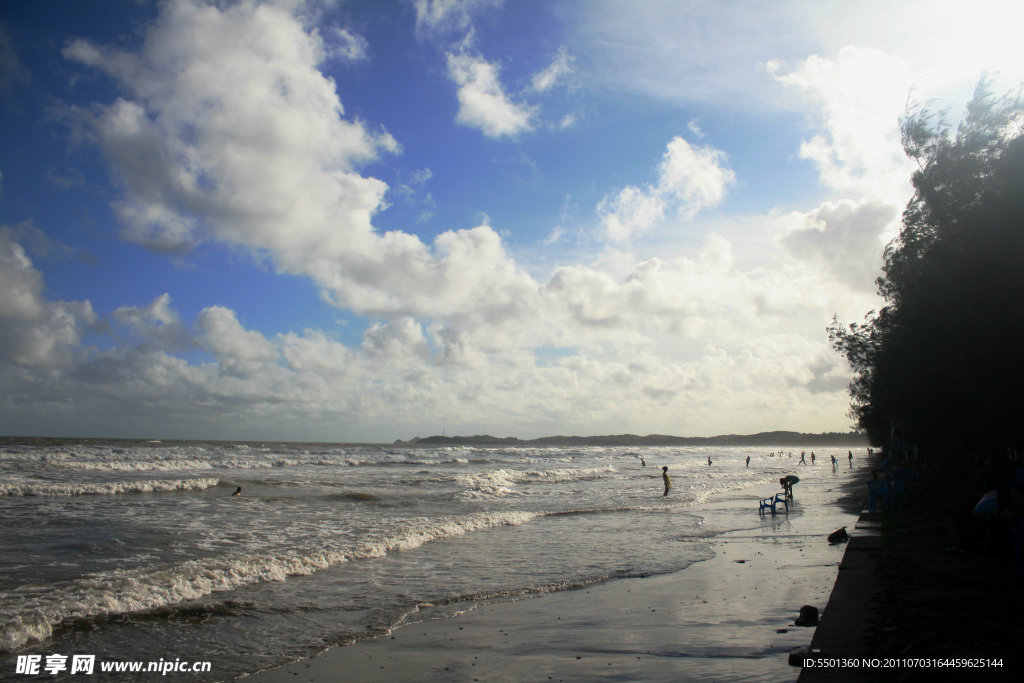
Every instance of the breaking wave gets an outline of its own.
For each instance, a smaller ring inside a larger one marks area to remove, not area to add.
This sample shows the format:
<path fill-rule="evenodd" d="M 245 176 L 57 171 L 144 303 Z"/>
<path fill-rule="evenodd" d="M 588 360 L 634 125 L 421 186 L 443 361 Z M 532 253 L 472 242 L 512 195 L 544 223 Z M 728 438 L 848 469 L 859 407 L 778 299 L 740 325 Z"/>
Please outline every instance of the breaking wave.
<path fill-rule="evenodd" d="M 108 495 L 177 491 L 200 490 L 216 486 L 221 482 L 216 478 L 194 478 L 190 479 L 154 480 L 135 480 L 85 483 L 75 482 L 46 482 L 0 483 L 0 495 L 9 496 L 57 496 Z"/>
<path fill-rule="evenodd" d="M 413 549 L 429 542 L 490 528 L 524 524 L 545 514 L 517 511 L 483 513 L 421 521 L 419 525 L 388 535 L 383 535 L 338 549 L 283 552 L 263 555 L 251 553 L 231 558 L 204 558 L 161 567 L 148 567 L 95 573 L 78 578 L 63 586 L 23 586 L 0 597 L 0 614 L 4 615 L 0 628 L 0 651 L 10 651 L 50 637 L 58 625 L 83 619 L 154 610 L 252 584 L 271 581 L 283 581 L 290 576 L 307 575 L 348 562 L 382 557 L 392 552 Z"/>

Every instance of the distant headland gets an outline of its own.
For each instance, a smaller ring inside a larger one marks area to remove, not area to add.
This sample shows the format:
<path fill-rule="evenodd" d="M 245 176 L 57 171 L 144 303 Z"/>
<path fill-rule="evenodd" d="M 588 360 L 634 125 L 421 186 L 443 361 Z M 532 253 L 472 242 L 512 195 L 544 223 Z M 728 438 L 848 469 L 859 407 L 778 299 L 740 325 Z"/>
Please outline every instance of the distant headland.
<path fill-rule="evenodd" d="M 868 445 L 867 435 L 855 432 L 842 433 L 834 432 L 816 434 L 785 431 L 773 431 L 747 435 L 723 435 L 708 437 L 684 437 L 655 434 L 643 436 L 630 434 L 595 436 L 552 436 L 533 439 L 519 439 L 515 437 L 496 437 L 488 435 L 462 436 L 442 436 L 418 437 L 405 441 L 400 439 L 395 441 L 394 445 L 441 445 L 525 447 L 550 446 L 765 446 L 773 447 L 798 446 L 853 446 L 864 447 Z"/>

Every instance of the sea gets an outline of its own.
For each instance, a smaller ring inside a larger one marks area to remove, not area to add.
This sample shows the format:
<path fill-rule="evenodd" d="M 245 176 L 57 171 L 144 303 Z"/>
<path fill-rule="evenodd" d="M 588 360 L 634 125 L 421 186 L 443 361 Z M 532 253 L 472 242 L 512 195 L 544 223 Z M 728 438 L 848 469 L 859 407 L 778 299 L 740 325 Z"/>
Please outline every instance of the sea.
<path fill-rule="evenodd" d="M 171 441 L 26 440 L 0 438 L 0 679 L 29 680 L 33 660 L 41 680 L 69 670 L 46 671 L 46 664 L 69 667 L 74 655 L 92 656 L 96 674 L 104 662 L 159 662 L 166 666 L 209 661 L 209 670 L 187 676 L 188 680 L 226 680 L 312 656 L 328 648 L 386 634 L 403 624 L 457 614 L 486 601 L 510 600 L 628 578 L 676 572 L 711 556 L 718 535 L 760 524 L 755 506 L 709 524 L 701 506 L 715 494 L 777 490 L 779 477 L 795 472 L 801 449 L 760 447 L 478 447 Z M 661 467 L 667 465 L 674 485 L 664 497 Z"/>

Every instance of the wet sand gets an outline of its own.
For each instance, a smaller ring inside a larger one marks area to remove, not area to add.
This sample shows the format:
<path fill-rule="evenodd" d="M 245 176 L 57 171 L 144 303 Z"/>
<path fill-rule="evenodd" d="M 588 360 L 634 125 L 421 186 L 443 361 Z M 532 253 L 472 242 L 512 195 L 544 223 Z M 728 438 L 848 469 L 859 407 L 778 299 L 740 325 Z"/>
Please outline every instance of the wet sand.
<path fill-rule="evenodd" d="M 796 487 L 792 512 L 758 518 L 757 499 L 771 492 L 757 488 L 723 495 L 697 507 L 711 523 L 749 513 L 755 528 L 725 533 L 713 544 L 714 556 L 674 574 L 619 580 L 583 589 L 506 602 L 472 605 L 459 615 L 432 619 L 428 610 L 416 615 L 424 621 L 410 623 L 376 639 L 331 649 L 319 656 L 245 678 L 248 683 L 271 683 L 337 680 L 444 681 L 601 680 L 677 681 L 694 679 L 772 681 L 796 680 L 801 670 L 788 664 L 791 649 L 809 646 L 815 629 L 793 626 L 802 605 L 812 605 L 823 613 L 847 546 L 828 544 L 826 535 L 844 525 L 853 533 L 863 496 L 866 466 L 831 475 L 830 468 L 819 466 Z M 652 530 L 653 543 L 665 530 Z M 810 468 L 793 468 L 803 477 Z"/>

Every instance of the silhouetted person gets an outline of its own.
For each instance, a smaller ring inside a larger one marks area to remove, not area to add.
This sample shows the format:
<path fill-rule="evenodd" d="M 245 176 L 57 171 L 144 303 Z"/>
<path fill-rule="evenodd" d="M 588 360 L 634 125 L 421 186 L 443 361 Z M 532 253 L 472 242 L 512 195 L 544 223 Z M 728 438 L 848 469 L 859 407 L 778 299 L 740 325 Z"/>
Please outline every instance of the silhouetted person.
<path fill-rule="evenodd" d="M 231 494 L 233 496 L 240 496 L 241 494 L 242 489 L 239 485 L 239 487 L 237 487 L 236 491 Z"/>
<path fill-rule="evenodd" d="M 749 454 L 746 458 L 746 467 L 749 467 L 750 458 Z"/>
<path fill-rule="evenodd" d="M 793 485 L 799 481 L 799 478 L 794 475 L 788 475 L 783 477 L 779 480 L 781 487 L 791 499 L 793 495 Z"/>
<path fill-rule="evenodd" d="M 712 460 L 710 456 L 708 458 L 708 466 L 711 466 L 712 464 Z"/>
<path fill-rule="evenodd" d="M 671 479 L 667 471 L 668 467 L 663 465 L 662 469 L 663 471 L 664 491 L 663 495 L 667 496 L 672 486 Z"/>

